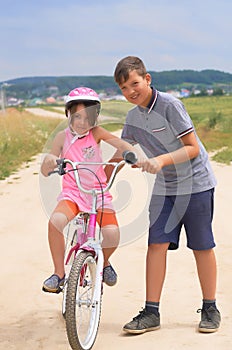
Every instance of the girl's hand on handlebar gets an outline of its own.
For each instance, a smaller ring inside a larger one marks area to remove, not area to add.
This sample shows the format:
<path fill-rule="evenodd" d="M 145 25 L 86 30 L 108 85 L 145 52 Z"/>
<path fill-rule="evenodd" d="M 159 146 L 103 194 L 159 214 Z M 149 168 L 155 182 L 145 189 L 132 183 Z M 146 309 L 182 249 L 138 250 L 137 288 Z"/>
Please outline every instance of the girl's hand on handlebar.
<path fill-rule="evenodd" d="M 52 154 L 47 154 L 44 159 L 43 163 L 41 167 L 42 169 L 42 173 L 46 176 L 48 176 L 50 172 L 57 168 L 57 164 L 56 160 L 59 159 L 58 157 Z"/>

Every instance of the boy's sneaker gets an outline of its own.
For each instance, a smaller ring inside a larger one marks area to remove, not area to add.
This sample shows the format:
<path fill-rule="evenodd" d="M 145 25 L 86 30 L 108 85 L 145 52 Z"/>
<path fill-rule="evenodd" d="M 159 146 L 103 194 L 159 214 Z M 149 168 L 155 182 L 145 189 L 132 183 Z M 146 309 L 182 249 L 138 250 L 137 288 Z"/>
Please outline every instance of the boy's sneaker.
<path fill-rule="evenodd" d="M 54 274 L 49 277 L 49 278 L 44 281 L 42 289 L 43 291 L 53 293 L 60 293 L 62 289 L 61 287 L 64 285 L 65 277 L 65 276 L 62 278 L 61 279 L 58 275 Z"/>
<path fill-rule="evenodd" d="M 158 316 L 144 309 L 135 317 L 134 317 L 132 321 L 128 323 L 123 327 L 123 331 L 134 334 L 141 334 L 150 331 L 155 330 L 160 328 L 160 316 Z"/>
<path fill-rule="evenodd" d="M 201 320 L 198 327 L 198 331 L 204 333 L 212 333 L 217 331 L 220 325 L 221 317 L 220 313 L 215 307 L 211 306 L 207 309 L 198 309 L 197 311 L 198 313 L 201 312 Z"/>
<path fill-rule="evenodd" d="M 114 286 L 117 282 L 117 275 L 115 271 L 111 265 L 107 266 L 103 269 L 103 282 L 107 284 L 109 286 Z"/>

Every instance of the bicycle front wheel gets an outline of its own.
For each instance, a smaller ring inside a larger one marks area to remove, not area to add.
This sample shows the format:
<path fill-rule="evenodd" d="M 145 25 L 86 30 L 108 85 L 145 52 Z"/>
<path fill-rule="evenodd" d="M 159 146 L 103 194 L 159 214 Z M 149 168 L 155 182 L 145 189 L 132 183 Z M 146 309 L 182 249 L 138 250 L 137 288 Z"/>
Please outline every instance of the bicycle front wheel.
<path fill-rule="evenodd" d="M 67 286 L 66 305 L 66 327 L 69 343 L 73 350 L 87 350 L 91 349 L 95 341 L 97 334 L 99 325 L 101 310 L 101 286 L 96 284 L 101 282 L 96 276 L 96 261 L 91 252 L 81 252 L 74 260 L 70 273 Z"/>
<path fill-rule="evenodd" d="M 73 253 L 68 262 L 66 262 L 68 256 L 71 249 L 72 248 L 76 245 L 77 241 L 77 230 L 71 230 L 69 225 L 69 227 L 65 235 L 65 260 L 64 258 L 65 264 L 65 281 L 62 292 L 63 292 L 62 305 L 62 314 L 65 319 L 66 315 L 66 302 L 67 286 L 67 282 L 68 278 L 75 255 L 73 251 Z"/>

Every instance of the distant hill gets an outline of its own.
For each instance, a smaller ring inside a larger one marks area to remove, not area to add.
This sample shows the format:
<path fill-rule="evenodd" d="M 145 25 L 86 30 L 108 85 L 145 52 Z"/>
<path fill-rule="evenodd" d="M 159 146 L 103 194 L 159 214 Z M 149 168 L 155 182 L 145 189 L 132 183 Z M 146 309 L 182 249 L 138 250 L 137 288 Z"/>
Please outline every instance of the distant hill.
<path fill-rule="evenodd" d="M 7 91 L 7 95 L 14 97 L 25 99 L 31 99 L 36 97 L 43 98 L 53 95 L 54 96 L 62 96 L 72 89 L 77 86 L 89 86 L 96 90 L 98 93 L 103 92 L 109 95 L 120 93 L 120 91 L 112 76 L 42 76 L 38 77 L 26 77 L 8 80 L 4 82 L 10 85 L 6 86 Z M 204 70 L 200 71 L 188 70 L 173 70 L 160 72 L 150 71 L 153 83 L 158 90 L 165 91 L 172 89 L 188 88 L 189 89 L 197 89 L 217 87 L 221 87 L 227 91 L 232 92 L 232 74 L 216 70 Z"/>
<path fill-rule="evenodd" d="M 188 70 L 171 70 L 173 71 L 154 72 L 150 72 L 151 75 L 155 84 L 160 86 L 162 90 L 163 89 L 171 87 L 172 88 L 177 87 L 181 85 L 192 87 L 212 87 L 218 85 L 232 85 L 232 74 L 216 70 L 204 70 L 200 71 Z"/>

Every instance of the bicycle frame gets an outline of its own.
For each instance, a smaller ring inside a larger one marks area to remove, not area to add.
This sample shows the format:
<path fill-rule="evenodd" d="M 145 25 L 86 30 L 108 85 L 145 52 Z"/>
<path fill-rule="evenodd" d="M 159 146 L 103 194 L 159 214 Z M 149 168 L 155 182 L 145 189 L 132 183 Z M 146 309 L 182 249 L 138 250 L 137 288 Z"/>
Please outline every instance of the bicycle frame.
<path fill-rule="evenodd" d="M 114 181 L 118 168 L 125 164 L 125 159 L 118 163 L 114 162 L 101 162 L 103 163 L 95 162 L 73 162 L 68 159 L 61 159 L 57 161 L 60 168 L 58 172 L 63 175 L 67 172 L 73 171 L 76 183 L 78 188 L 83 192 L 87 194 L 92 194 L 92 204 L 90 212 L 85 214 L 89 215 L 87 232 L 86 233 L 86 240 L 83 245 L 79 242 L 71 249 L 65 263 L 67 264 L 69 261 L 74 251 L 76 255 L 79 250 L 85 250 L 90 252 L 95 253 L 97 249 L 95 233 L 96 232 L 97 214 L 97 196 L 106 192 L 110 189 Z M 94 189 L 85 189 L 81 184 L 79 175 L 78 170 L 78 166 L 82 166 L 89 165 L 110 165 L 114 166 L 114 168 L 109 181 L 106 187 L 100 190 Z M 70 164 L 71 170 L 64 172 L 64 165 Z M 78 215 L 77 213 L 77 217 L 72 220 L 77 219 Z"/>

